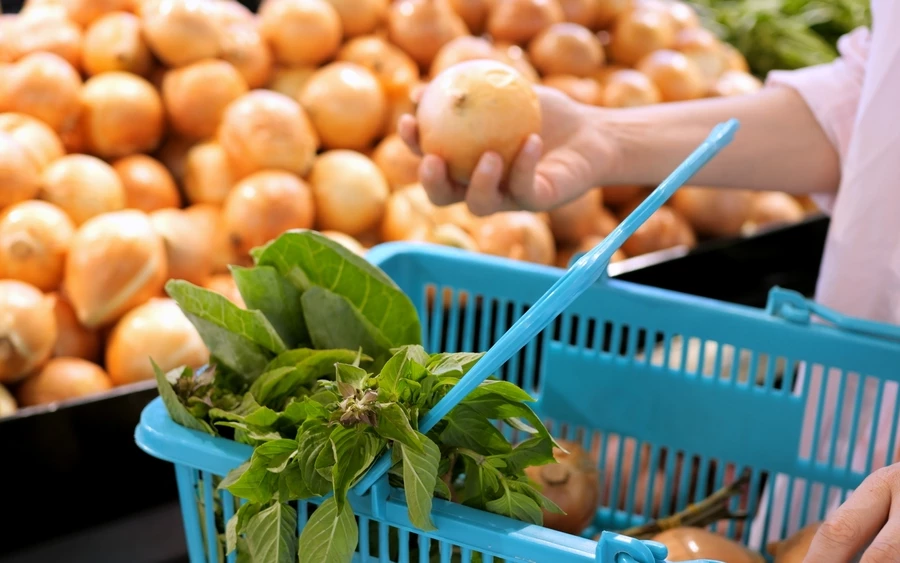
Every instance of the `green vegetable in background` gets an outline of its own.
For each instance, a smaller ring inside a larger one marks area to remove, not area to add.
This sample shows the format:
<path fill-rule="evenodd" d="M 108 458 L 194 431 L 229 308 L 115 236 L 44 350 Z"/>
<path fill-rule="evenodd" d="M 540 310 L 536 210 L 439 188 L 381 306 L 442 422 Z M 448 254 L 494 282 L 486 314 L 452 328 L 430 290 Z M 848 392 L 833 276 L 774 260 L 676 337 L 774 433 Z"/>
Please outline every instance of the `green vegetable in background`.
<path fill-rule="evenodd" d="M 426 434 L 418 430 L 418 419 L 436 405 L 482 356 L 476 353 L 426 353 L 420 342 L 421 324 L 412 302 L 381 270 L 314 231 L 291 231 L 253 253 L 254 267 L 232 269 L 247 309 L 241 309 L 219 295 L 183 281 L 171 281 L 166 288 L 198 330 L 211 352 L 211 364 L 198 370 L 181 368 L 164 375 L 154 363 L 160 394 L 172 419 L 187 428 L 214 435 L 233 433 L 234 439 L 254 447 L 251 458 L 228 474 L 217 487 L 245 501 L 224 527 L 225 553 L 237 552 L 239 561 L 262 563 L 297 561 L 313 563 L 349 563 L 359 538 L 348 492 L 382 453 L 389 452 L 394 463 L 387 477 L 392 485 L 404 489 L 410 522 L 421 531 L 434 530 L 431 511 L 434 496 L 539 525 L 543 510 L 560 511 L 525 477 L 525 467 L 553 463 L 554 440 L 528 404 L 534 399 L 512 383 L 493 379 L 484 382 Z M 293 501 L 310 499 L 319 504 L 297 538 L 298 515 Z M 530 437 L 515 446 L 497 428 L 496 421 L 504 422 Z"/>
<path fill-rule="evenodd" d="M 697 7 L 705 26 L 714 31 L 724 40 L 735 46 L 747 59 L 752 73 L 763 78 L 769 71 L 779 69 L 796 69 L 829 62 L 837 56 L 836 44 L 839 37 L 858 27 L 871 25 L 869 0 L 690 0 Z"/>

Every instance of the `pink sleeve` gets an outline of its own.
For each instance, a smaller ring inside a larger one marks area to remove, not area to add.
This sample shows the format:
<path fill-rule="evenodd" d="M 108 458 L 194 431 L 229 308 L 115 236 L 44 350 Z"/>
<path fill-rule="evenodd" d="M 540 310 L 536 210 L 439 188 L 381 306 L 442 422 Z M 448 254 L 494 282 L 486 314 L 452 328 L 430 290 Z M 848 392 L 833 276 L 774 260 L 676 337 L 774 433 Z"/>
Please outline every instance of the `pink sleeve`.
<path fill-rule="evenodd" d="M 827 136 L 838 152 L 841 162 L 845 159 L 850 143 L 860 97 L 869 49 L 870 36 L 868 28 L 859 28 L 840 38 L 838 44 L 839 58 L 830 63 L 792 71 L 772 71 L 767 75 L 766 86 L 787 86 L 796 90 L 804 99 Z M 834 199 L 833 195 L 816 194 L 812 197 L 823 210 L 830 213 Z"/>

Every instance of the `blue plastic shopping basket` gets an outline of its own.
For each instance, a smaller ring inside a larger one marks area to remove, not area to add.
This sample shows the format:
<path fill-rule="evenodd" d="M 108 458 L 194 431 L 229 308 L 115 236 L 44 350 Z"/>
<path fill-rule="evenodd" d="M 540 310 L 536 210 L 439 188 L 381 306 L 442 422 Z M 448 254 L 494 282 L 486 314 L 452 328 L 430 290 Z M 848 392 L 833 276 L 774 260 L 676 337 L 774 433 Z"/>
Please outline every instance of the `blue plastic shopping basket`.
<path fill-rule="evenodd" d="M 615 455 L 598 457 L 607 488 L 593 528 L 577 537 L 435 499 L 433 517 L 438 531 L 424 535 L 411 526 L 401 491 L 378 486 L 350 500 L 361 525 L 357 561 L 411 563 L 409 544 L 418 537 L 422 561 L 428 561 L 429 546 L 439 543 L 440 562 L 469 562 L 479 553 L 482 561 L 657 563 L 665 559 L 666 548 L 608 532 L 599 543 L 588 538 L 603 530 L 617 530 L 680 510 L 722 486 L 728 472 L 753 471 L 742 509 L 767 512 L 765 529 L 756 548 L 822 517 L 827 503 L 814 500 L 825 493 L 842 498 L 887 459 L 878 460 L 870 447 L 864 465 L 854 468 L 839 452 L 823 417 L 824 393 L 816 399 L 807 376 L 798 386 L 797 365 L 830 370 L 839 401 L 837 420 L 850 425 L 853 436 L 866 433 L 866 412 L 859 412 L 864 387 L 874 394 L 876 421 L 889 411 L 890 424 L 868 428 L 870 444 L 878 434 L 895 449 L 900 405 L 897 394 L 900 377 L 900 332 L 897 328 L 845 318 L 790 292 L 774 288 L 765 311 L 604 278 L 583 294 L 550 326 L 504 365 L 498 376 L 513 381 L 539 398 L 535 410 L 547 421 L 554 434 L 603 453 L 616 441 Z M 423 321 L 423 341 L 429 351 L 483 351 L 490 347 L 561 275 L 562 270 L 420 244 L 393 243 L 374 248 L 369 255 L 413 300 Z M 233 514 L 233 497 L 214 489 L 213 476 L 223 476 L 250 456 L 249 446 L 188 430 L 172 422 L 159 398 L 146 407 L 135 435 L 144 451 L 175 464 L 190 561 L 232 561 L 217 550 L 221 524 Z M 787 481 L 788 491 L 803 507 L 793 518 L 759 491 L 777 476 Z M 638 454 L 665 468 L 665 482 L 638 482 Z M 748 543 L 750 527 L 728 524 L 724 532 Z M 801 452 L 801 433 L 811 431 L 813 454 Z M 652 487 L 663 486 L 665 503 L 654 508 Z M 298 512 L 302 529 L 309 506 L 301 501 Z M 622 458 L 633 455 L 630 474 L 625 473 Z M 225 514 L 215 514 L 214 497 L 218 495 Z M 369 553 L 370 537 L 379 537 L 377 551 Z M 636 502 L 638 486 L 646 489 L 644 502 Z M 684 467 L 692 460 L 695 476 Z M 811 322 L 813 316 L 828 322 Z"/>

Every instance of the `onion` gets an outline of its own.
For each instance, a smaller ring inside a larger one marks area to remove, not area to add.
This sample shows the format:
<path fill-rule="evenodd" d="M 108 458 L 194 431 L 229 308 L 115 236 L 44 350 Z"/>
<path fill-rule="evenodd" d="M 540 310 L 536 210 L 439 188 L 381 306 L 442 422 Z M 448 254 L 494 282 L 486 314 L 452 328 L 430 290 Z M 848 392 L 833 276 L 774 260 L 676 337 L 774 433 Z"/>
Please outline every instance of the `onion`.
<path fill-rule="evenodd" d="M 661 93 L 652 80 L 641 72 L 629 69 L 615 71 L 609 75 L 604 85 L 603 98 L 603 106 L 615 108 L 632 107 L 656 104 L 662 101 Z"/>
<path fill-rule="evenodd" d="M 530 42 L 528 50 L 529 57 L 536 69 L 544 75 L 572 75 L 582 77 L 592 76 L 606 61 L 602 45 L 597 37 L 586 28 L 576 24 L 567 22 L 552 25 L 541 32 Z"/>
<path fill-rule="evenodd" d="M 595 0 L 594 5 L 594 27 L 597 29 L 607 29 L 612 26 L 618 18 L 632 7 L 633 0 Z"/>
<path fill-rule="evenodd" d="M 57 288 L 62 280 L 65 257 L 76 226 L 60 207 L 41 201 L 25 201 L 9 207 L 0 214 L 0 277 L 23 281 L 43 291 L 51 291 Z"/>
<path fill-rule="evenodd" d="M 313 66 L 307 66 L 287 67 L 283 66 L 274 68 L 271 78 L 265 89 L 276 91 L 293 99 L 297 99 L 304 86 L 308 80 L 317 69 Z"/>
<path fill-rule="evenodd" d="M 233 66 L 223 61 L 211 59 L 196 62 L 186 66 L 168 71 L 163 78 L 162 87 L 162 99 L 167 112 L 170 124 L 175 131 L 185 136 L 201 139 L 214 136 L 226 107 L 232 102 L 248 92 L 248 84 Z"/>
<path fill-rule="evenodd" d="M 187 153 L 193 145 L 194 141 L 177 135 L 169 135 L 165 141 L 155 153 L 156 158 L 168 169 L 177 183 L 180 184 L 184 181 Z"/>
<path fill-rule="evenodd" d="M 426 240 L 434 244 L 456 248 L 473 252 L 479 252 L 479 248 L 472 236 L 459 226 L 452 224 L 446 223 L 435 225 L 428 234 Z"/>
<path fill-rule="evenodd" d="M 764 563 L 765 559 L 760 555 L 737 543 L 723 536 L 704 529 L 688 527 L 677 527 L 662 532 L 653 537 L 653 541 L 659 542 L 667 546 L 669 553 L 666 560 L 676 562 L 680 561 L 711 560 L 726 561 L 730 563 Z"/>
<path fill-rule="evenodd" d="M 52 53 L 46 52 L 36 52 L 23 57 L 5 75 L 2 87 L 3 97 L 2 104 L 5 110 L 25 114 L 39 119 L 58 132 L 68 131 L 76 125 L 80 111 L 79 93 L 82 83 L 78 72 L 64 59 Z"/>
<path fill-rule="evenodd" d="M 165 208 L 176 208 L 181 206 L 181 197 L 171 173 L 157 160 L 147 155 L 139 154 L 122 158 L 113 163 L 113 167 L 121 182 L 125 192 L 125 207 L 150 212 Z"/>
<path fill-rule="evenodd" d="M 710 31 L 699 27 L 695 27 L 681 30 L 677 35 L 674 48 L 685 55 L 696 64 L 706 80 L 709 87 L 712 87 L 727 68 L 727 61 L 721 48 L 719 39 Z"/>
<path fill-rule="evenodd" d="M 671 197 L 669 204 L 687 220 L 698 234 L 717 237 L 738 235 L 745 222 L 749 219 L 755 192 L 745 190 L 684 186 Z"/>
<path fill-rule="evenodd" d="M 326 149 L 349 149 L 362 150 L 370 146 L 382 132 L 387 108 L 387 101 L 378 80 L 372 72 L 358 64 L 346 62 L 334 62 L 320 69 L 309 79 L 300 96 L 300 102 L 308 113 L 314 127 Z"/>
<path fill-rule="evenodd" d="M 0 280 L 0 383 L 13 383 L 22 379 L 49 358 L 52 351 L 57 332 L 54 311 L 54 297 L 46 296 L 33 286 L 16 280 Z"/>
<path fill-rule="evenodd" d="M 85 33 L 83 45 L 83 65 L 87 75 L 95 75 L 104 72 L 117 71 L 128 72 L 145 77 L 149 76 L 154 67 L 153 57 L 142 33 L 141 20 L 134 14 L 123 12 L 113 12 L 102 16 L 92 23 Z"/>
<path fill-rule="evenodd" d="M 372 35 L 354 38 L 345 44 L 337 54 L 337 60 L 356 64 L 366 68 L 376 77 L 387 95 L 393 95 L 408 92 L 410 88 L 418 82 L 419 76 L 419 70 L 415 61 L 403 51 L 380 37 Z"/>
<path fill-rule="evenodd" d="M 784 540 L 770 543 L 767 547 L 769 554 L 774 556 L 774 563 L 803 563 L 813 540 L 821 525 L 821 522 L 816 522 L 806 526 Z"/>
<path fill-rule="evenodd" d="M 597 0 L 558 0 L 564 14 L 565 20 L 585 27 L 590 29 L 595 24 L 596 18 L 596 6 Z"/>
<path fill-rule="evenodd" d="M 386 242 L 405 241 L 423 241 L 428 238 L 428 234 L 435 224 L 434 218 L 435 208 L 421 184 L 414 184 L 399 189 L 391 194 L 387 201 L 380 229 L 380 238 Z"/>
<path fill-rule="evenodd" d="M 61 6 L 69 19 L 81 26 L 86 27 L 90 25 L 107 13 L 119 11 L 127 12 L 132 11 L 137 7 L 138 0 L 27 0 L 24 5 L 22 14 L 40 6 Z"/>
<path fill-rule="evenodd" d="M 453 39 L 469 33 L 464 22 L 450 7 L 446 0 L 396 0 L 391 6 L 388 16 L 388 34 L 391 41 L 409 55 L 423 70 L 428 69 L 440 48 Z"/>
<path fill-rule="evenodd" d="M 8 14 L 0 14 L 0 63 L 5 67 L 9 63 L 13 63 L 19 56 L 18 49 L 17 28 L 18 14 L 6 13 Z"/>
<path fill-rule="evenodd" d="M 487 31 L 494 40 L 523 45 L 529 42 L 545 29 L 554 24 L 563 22 L 565 18 L 565 13 L 557 0 L 495 0 L 487 21 Z"/>
<path fill-rule="evenodd" d="M 194 145 L 188 152 L 185 165 L 184 189 L 188 200 L 192 203 L 207 203 L 219 205 L 223 203 L 236 180 L 235 175 L 225 152 L 219 143 L 211 141 Z"/>
<path fill-rule="evenodd" d="M 4 146 L 0 154 L 10 153 L 8 157 L 4 156 L 0 158 L 4 159 L 14 157 L 19 158 L 24 153 L 21 164 L 7 165 L 2 168 L 9 171 L 3 173 L 5 191 L 10 191 L 14 193 L 25 193 L 25 186 L 18 183 L 28 179 L 20 175 L 26 170 L 35 168 L 38 173 L 42 171 L 52 162 L 64 155 L 65 151 L 59 137 L 51 128 L 41 121 L 33 117 L 14 112 L 0 113 L 0 133 L 7 133 L 12 137 L 6 142 L 0 141 Z M 17 150 L 13 143 L 17 144 L 23 151 Z M 17 183 L 16 177 L 21 178 Z"/>
<path fill-rule="evenodd" d="M 164 373 L 182 366 L 197 368 L 208 362 L 209 353 L 199 334 L 174 300 L 166 298 L 153 298 L 129 312 L 116 324 L 110 335 L 106 351 L 106 364 L 110 377 L 116 386 L 155 378 L 151 358 Z"/>
<path fill-rule="evenodd" d="M 708 85 L 700 68 L 690 59 L 683 54 L 677 51 L 662 49 L 649 54 L 639 62 L 636 68 L 650 78 L 658 88 L 664 102 L 698 99 L 704 97 L 708 90 Z"/>
<path fill-rule="evenodd" d="M 219 58 L 232 65 L 244 79 L 250 89 L 260 88 L 267 84 L 271 78 L 274 66 L 273 55 L 261 33 L 255 15 L 243 5 L 236 2 L 227 2 L 219 1 L 212 4 L 212 14 L 219 36 Z"/>
<path fill-rule="evenodd" d="M 302 179 L 291 173 L 280 171 L 261 171 L 248 176 L 235 185 L 225 200 L 222 215 L 225 229 L 229 236 L 233 251 L 239 258 L 245 258 L 253 248 L 263 245 L 275 238 L 287 230 L 312 228 L 316 212 L 310 187 Z"/>
<path fill-rule="evenodd" d="M 602 233 L 601 213 L 602 209 L 602 191 L 598 189 L 592 189 L 575 199 L 554 209 L 549 212 L 551 230 L 557 242 L 565 244 L 576 244 L 587 236 L 599 234 L 605 235 L 609 233 Z"/>
<path fill-rule="evenodd" d="M 104 214 L 90 219 L 77 230 L 71 242 L 65 268 L 64 283 L 67 295 L 81 324 L 89 328 L 95 328 L 112 323 L 127 311 L 161 293 L 166 279 L 167 264 L 164 242 L 155 232 L 147 214 L 136 210 L 124 210 Z"/>
<path fill-rule="evenodd" d="M 55 54 L 63 58 L 74 68 L 81 69 L 83 34 L 79 25 L 68 18 L 64 10 L 44 9 L 21 12 L 14 22 L 13 29 L 15 51 L 19 57 L 32 53 L 42 52 Z"/>
<path fill-rule="evenodd" d="M 774 226 L 793 224 L 802 221 L 806 214 L 801 204 L 794 198 L 786 193 L 773 191 L 769 192 L 753 193 L 749 207 L 747 221 L 743 226 L 742 231 L 746 234 L 752 234 L 762 229 Z"/>
<path fill-rule="evenodd" d="M 0 418 L 10 416 L 16 413 L 18 406 L 15 399 L 6 388 L 6 387 L 0 384 Z"/>
<path fill-rule="evenodd" d="M 325 0 L 264 0 L 258 10 L 261 33 L 270 46 L 276 62 L 287 65 L 319 65 L 333 57 L 340 46 L 342 34 L 340 17 L 334 7 Z"/>
<path fill-rule="evenodd" d="M 500 55 L 499 60 L 507 64 L 520 72 L 528 80 L 533 83 L 539 82 L 540 77 L 528 58 L 526 52 L 519 46 L 515 44 L 500 42 L 496 42 L 495 47 Z"/>
<path fill-rule="evenodd" d="M 676 31 L 675 24 L 668 13 L 662 10 L 644 7 L 638 7 L 624 13 L 616 20 L 608 50 L 610 57 L 616 62 L 626 66 L 632 66 L 645 57 L 656 51 L 673 47 L 676 39 Z"/>
<path fill-rule="evenodd" d="M 281 169 L 303 176 L 308 172 L 314 159 L 319 140 L 306 113 L 298 102 L 282 94 L 263 90 L 253 90 L 231 103 L 224 112 L 218 132 L 218 141 L 227 154 L 236 174 L 241 177 L 263 169 Z"/>
<path fill-rule="evenodd" d="M 81 93 L 83 108 L 82 118 L 87 142 L 93 153 L 106 159 L 155 150 L 162 138 L 164 117 L 162 101 L 153 86 L 143 78 L 125 72 L 107 72 L 89 78 L 85 83 Z"/>
<path fill-rule="evenodd" d="M 449 0 L 449 5 L 458 16 L 462 19 L 469 31 L 474 35 L 479 35 L 484 32 L 487 19 L 491 4 L 496 0 Z"/>
<path fill-rule="evenodd" d="M 762 89 L 763 83 L 758 78 L 745 72 L 737 70 L 726 70 L 719 78 L 716 82 L 713 88 L 713 95 L 721 97 L 752 94 Z"/>
<path fill-rule="evenodd" d="M 437 224 L 451 224 L 461 228 L 469 234 L 473 233 L 477 225 L 479 218 L 472 214 L 465 202 L 460 202 L 446 206 L 432 206 L 431 216 Z M 423 194 L 425 193 L 423 188 L 419 184 L 419 189 L 421 189 Z"/>
<path fill-rule="evenodd" d="M 628 185 L 620 186 L 607 186 L 603 187 L 603 201 L 605 205 L 613 208 L 617 208 L 634 202 L 638 202 L 642 201 L 644 196 L 648 195 L 650 191 L 646 188 L 640 186 Z"/>
<path fill-rule="evenodd" d="M 360 242 L 355 238 L 347 234 L 337 231 L 322 231 L 321 234 L 340 244 L 352 252 L 360 256 L 365 256 L 366 250 Z"/>
<path fill-rule="evenodd" d="M 448 68 L 463 61 L 486 59 L 503 61 L 503 55 L 486 38 L 469 36 L 468 35 L 455 38 L 442 46 L 435 56 L 429 71 L 429 75 L 432 79 Z"/>
<path fill-rule="evenodd" d="M 40 189 L 40 179 L 39 168 L 30 158 L 24 147 L 11 135 L 0 131 L 0 187 L 0 209 L 25 201 L 37 196 Z"/>
<path fill-rule="evenodd" d="M 209 277 L 204 285 L 205 288 L 220 294 L 236 305 L 241 308 L 246 308 L 246 305 L 237 287 L 231 274 L 217 274 Z"/>
<path fill-rule="evenodd" d="M 574 100 L 581 103 L 591 105 L 601 105 L 604 97 L 603 89 L 599 83 L 592 78 L 581 78 L 570 75 L 555 75 L 543 77 L 542 83 L 546 86 L 554 88 L 562 92 Z"/>
<path fill-rule="evenodd" d="M 721 42 L 720 47 L 723 51 L 727 62 L 727 70 L 736 70 L 744 72 L 749 72 L 749 66 L 747 61 L 743 54 L 730 44 Z"/>
<path fill-rule="evenodd" d="M 148 0 L 143 3 L 141 11 L 141 19 L 143 35 L 152 52 L 167 66 L 174 67 L 183 66 L 200 60 L 217 57 L 220 50 L 220 36 L 212 13 L 215 2 L 200 0 Z"/>
<path fill-rule="evenodd" d="M 681 31 L 687 29 L 701 28 L 701 23 L 698 15 L 695 9 L 686 2 L 675 0 L 671 0 L 667 2 L 666 9 L 674 21 L 677 31 Z"/>
<path fill-rule="evenodd" d="M 160 209 L 149 215 L 154 231 L 164 240 L 167 256 L 167 276 L 172 279 L 181 279 L 201 286 L 212 273 L 212 233 L 204 228 L 204 224 L 193 216 L 179 209 Z"/>
<path fill-rule="evenodd" d="M 17 396 L 20 406 L 24 407 L 48 404 L 94 395 L 112 389 L 112 382 L 103 369 L 94 363 L 80 358 L 59 357 L 49 360 L 40 372 L 26 379 L 18 389 Z"/>
<path fill-rule="evenodd" d="M 420 145 L 424 153 L 437 155 L 446 161 L 450 178 L 458 183 L 467 184 L 480 157 L 487 151 L 494 151 L 502 157 L 504 167 L 503 178 L 508 175 L 509 167 L 529 135 L 538 133 L 542 127 L 539 100 L 530 83 L 518 72 L 508 65 L 491 60 L 475 60 L 461 63 L 444 71 L 427 86 L 419 102 L 416 114 L 419 129 Z"/>
<path fill-rule="evenodd" d="M 54 310 L 57 328 L 57 336 L 52 353 L 52 357 L 73 357 L 95 362 L 99 359 L 101 346 L 99 334 L 95 331 L 82 326 L 78 320 L 74 310 L 71 305 L 62 295 L 56 294 Z"/>
<path fill-rule="evenodd" d="M 536 483 L 541 493 L 560 507 L 565 514 L 558 514 L 543 510 L 543 526 L 570 534 L 579 534 L 592 522 L 600 503 L 600 479 L 599 472 L 594 462 L 579 444 L 570 441 L 558 440 L 559 445 L 564 449 L 553 447 L 553 454 L 556 462 L 539 466 L 530 466 L 525 468 L 525 475 Z"/>
<path fill-rule="evenodd" d="M 807 214 L 817 214 L 821 212 L 820 206 L 809 196 L 795 196 L 795 198 Z M 896 461 L 900 462 L 900 458 Z"/>
<path fill-rule="evenodd" d="M 211 204 L 200 203 L 186 207 L 185 212 L 195 221 L 199 228 L 208 234 L 211 247 L 212 270 L 216 274 L 228 272 L 228 265 L 236 264 L 240 261 L 233 249 L 220 206 Z"/>
<path fill-rule="evenodd" d="M 397 133 L 397 126 L 400 117 L 405 114 L 414 115 L 416 110 L 417 104 L 411 97 L 414 88 L 417 88 L 421 83 L 417 82 L 415 86 L 410 88 L 403 92 L 387 96 L 385 114 L 383 135 L 387 136 Z"/>
<path fill-rule="evenodd" d="M 316 161 L 309 176 L 315 202 L 317 226 L 322 230 L 335 230 L 351 235 L 357 235 L 377 226 L 383 217 L 386 203 L 390 190 L 384 176 L 372 160 L 361 154 L 347 150 L 334 150 L 323 153 Z"/>
<path fill-rule="evenodd" d="M 42 176 L 42 182 L 39 197 L 61 208 L 72 220 L 76 225 L 80 225 L 89 219 L 103 213 L 120 210 L 126 208 L 126 194 L 121 181 L 113 168 L 104 161 L 89 155 L 74 154 L 62 157 L 46 168 Z"/>
<path fill-rule="evenodd" d="M 481 219 L 474 231 L 473 237 L 481 252 L 488 254 L 541 264 L 550 265 L 555 264 L 555 245 L 552 233 L 548 225 L 535 214 L 527 212 L 502 212 Z"/>
<path fill-rule="evenodd" d="M 339 15 L 344 38 L 351 38 L 372 33 L 386 21 L 390 0 L 327 0 Z"/>
<path fill-rule="evenodd" d="M 382 172 L 390 188 L 395 190 L 418 181 L 418 169 L 422 158 L 412 152 L 403 140 L 396 133 L 386 137 L 377 145 L 372 154 L 372 160 Z"/>
<path fill-rule="evenodd" d="M 680 246 L 691 248 L 696 245 L 696 237 L 690 223 L 678 212 L 667 206 L 663 206 L 649 217 L 622 246 L 626 254 L 631 257 Z M 619 219 L 624 219 L 638 204 L 634 203 L 627 206 L 619 215 Z"/>

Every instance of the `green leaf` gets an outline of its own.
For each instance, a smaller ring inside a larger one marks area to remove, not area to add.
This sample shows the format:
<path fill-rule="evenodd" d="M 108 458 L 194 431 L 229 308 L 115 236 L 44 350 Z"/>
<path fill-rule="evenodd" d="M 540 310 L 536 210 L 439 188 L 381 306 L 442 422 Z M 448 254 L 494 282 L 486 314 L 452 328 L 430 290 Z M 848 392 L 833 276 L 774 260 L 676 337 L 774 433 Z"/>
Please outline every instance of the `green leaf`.
<path fill-rule="evenodd" d="M 423 444 L 419 439 L 419 435 L 412 427 L 405 411 L 398 403 L 390 403 L 378 406 L 375 428 L 376 432 L 385 439 L 393 440 L 421 452 L 423 451 Z"/>
<path fill-rule="evenodd" d="M 510 489 L 526 495 L 533 499 L 544 511 L 557 514 L 564 515 L 565 513 L 562 509 L 551 500 L 545 496 L 529 482 L 508 478 L 506 482 Z M 527 480 L 527 477 L 522 478 Z"/>
<path fill-rule="evenodd" d="M 532 524 L 540 525 L 543 520 L 543 516 L 540 506 L 530 497 L 518 492 L 512 491 L 507 489 L 502 496 L 497 499 L 489 501 L 484 505 L 488 511 Z"/>
<path fill-rule="evenodd" d="M 316 495 L 324 495 L 331 491 L 330 472 L 327 478 L 316 470 L 316 462 L 322 451 L 332 453 L 329 437 L 331 430 L 323 421 L 315 420 L 307 420 L 301 427 L 298 436 L 299 449 L 297 458 L 299 462 L 303 478 L 312 493 Z"/>
<path fill-rule="evenodd" d="M 286 397 L 296 393 L 299 388 L 313 384 L 317 379 L 333 376 L 336 364 L 353 362 L 359 353 L 344 349 L 328 349 L 314 350 L 302 349 L 288 352 L 280 355 L 267 366 L 267 371 L 256 380 L 251 387 L 250 391 L 259 403 L 273 406 L 283 402 Z M 288 364 L 273 368 L 268 367 L 279 361 L 284 362 L 290 361 L 293 365 Z"/>
<path fill-rule="evenodd" d="M 361 368 L 345 363 L 335 363 L 336 375 L 336 379 L 339 383 L 343 383 L 349 385 L 354 389 L 358 390 L 362 390 L 368 376 L 368 372 Z"/>
<path fill-rule="evenodd" d="M 431 356 L 426 366 L 431 373 L 438 376 L 453 376 L 459 378 L 463 376 L 484 356 L 483 352 L 474 353 L 468 352 L 460 352 L 458 353 L 438 353 Z"/>
<path fill-rule="evenodd" d="M 435 482 L 434 495 L 442 499 L 447 500 L 451 500 L 451 492 L 449 487 L 443 479 L 439 478 Z"/>
<path fill-rule="evenodd" d="M 220 485 L 236 497 L 245 499 L 251 502 L 262 504 L 271 500 L 276 490 L 278 479 L 277 474 L 268 470 L 269 458 L 258 456 L 255 451 L 249 463 L 243 464 L 229 473 Z"/>
<path fill-rule="evenodd" d="M 241 504 L 237 511 L 233 515 L 226 524 L 226 554 L 229 554 L 236 549 L 240 536 L 245 529 L 248 520 L 260 512 L 263 507 L 261 505 L 249 502 L 246 502 Z M 219 489 L 224 488 L 220 484 Z"/>
<path fill-rule="evenodd" d="M 282 414 L 284 418 L 295 424 L 300 423 L 308 419 L 315 418 L 327 418 L 328 412 L 321 404 L 308 397 L 301 400 L 292 402 L 288 404 L 285 410 Z"/>
<path fill-rule="evenodd" d="M 287 504 L 278 502 L 261 511 L 248 520 L 245 529 L 247 544 L 253 561 L 272 563 L 294 563 L 298 557 L 297 540 L 297 514 L 293 507 Z"/>
<path fill-rule="evenodd" d="M 412 367 L 417 361 L 424 365 L 428 358 L 421 346 L 416 345 L 412 346 L 406 346 L 393 350 L 393 355 L 383 366 L 377 378 L 379 392 L 391 400 L 396 400 L 400 397 L 398 385 L 401 380 L 410 376 L 412 372 Z"/>
<path fill-rule="evenodd" d="M 358 541 L 358 528 L 351 506 L 345 503 L 340 509 L 333 496 L 329 497 L 316 509 L 303 529 L 299 538 L 299 563 L 351 563 Z"/>
<path fill-rule="evenodd" d="M 338 425 L 330 435 L 331 446 L 333 450 L 334 462 L 332 468 L 332 482 L 335 498 L 339 506 L 343 506 L 348 491 L 352 485 L 371 465 L 380 451 L 385 445 L 384 441 L 363 427 L 354 427 L 348 428 Z"/>
<path fill-rule="evenodd" d="M 301 467 L 295 457 L 278 476 L 278 500 L 284 502 L 305 499 L 315 496 L 306 483 L 304 479 Z"/>
<path fill-rule="evenodd" d="M 413 525 L 424 531 L 431 531 L 435 528 L 430 516 L 432 505 L 432 501 L 438 476 L 438 468 L 440 460 L 440 450 L 436 444 L 424 434 L 418 433 L 418 437 L 423 446 L 421 451 L 401 443 L 400 447 L 402 451 L 404 488 L 407 500 L 410 520 Z"/>
<path fill-rule="evenodd" d="M 421 329 L 417 312 L 412 302 L 383 271 L 331 239 L 312 230 L 287 231 L 254 255 L 258 265 L 271 265 L 304 293 L 315 285 L 344 297 L 366 319 L 381 332 L 392 346 L 421 343 Z M 306 317 L 311 333 L 313 326 Z M 304 310 L 308 304 L 304 301 Z"/>
<path fill-rule="evenodd" d="M 254 449 L 253 457 L 265 458 L 265 468 L 276 473 L 282 472 L 292 457 L 296 455 L 299 445 L 295 440 L 285 439 L 280 439 L 267 442 Z"/>
<path fill-rule="evenodd" d="M 300 299 L 302 293 L 274 268 L 266 266 L 257 266 L 249 269 L 237 266 L 230 266 L 231 274 L 247 308 L 261 311 L 272 325 L 288 348 L 296 348 L 309 343 L 309 335 L 303 318 Z"/>
<path fill-rule="evenodd" d="M 462 403 L 451 411 L 445 419 L 446 425 L 441 434 L 441 441 L 444 446 L 452 446 L 470 449 L 483 455 L 505 454 L 512 451 L 512 447 L 500 431 L 477 411 Z"/>
<path fill-rule="evenodd" d="M 537 435 L 529 438 L 519 443 L 513 448 L 512 452 L 503 456 L 510 473 L 521 473 L 527 467 L 543 465 L 556 462 L 553 453 L 554 442 L 546 436 Z"/>
<path fill-rule="evenodd" d="M 241 335 L 248 340 L 276 354 L 283 352 L 288 348 L 265 316 L 259 311 L 242 309 L 220 294 L 182 280 L 170 280 L 166 285 L 166 291 L 179 305 L 186 314 L 203 319 L 235 334 Z"/>
<path fill-rule="evenodd" d="M 216 435 L 215 431 L 209 424 L 202 420 L 195 418 L 179 400 L 172 386 L 166 376 L 152 359 L 150 359 L 154 372 L 159 393 L 166 409 L 173 421 L 180 425 L 189 429 L 194 430 L 212 435 Z M 190 367 L 183 367 L 180 377 L 191 376 L 193 372 Z"/>

